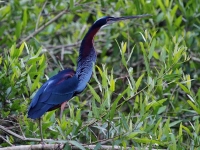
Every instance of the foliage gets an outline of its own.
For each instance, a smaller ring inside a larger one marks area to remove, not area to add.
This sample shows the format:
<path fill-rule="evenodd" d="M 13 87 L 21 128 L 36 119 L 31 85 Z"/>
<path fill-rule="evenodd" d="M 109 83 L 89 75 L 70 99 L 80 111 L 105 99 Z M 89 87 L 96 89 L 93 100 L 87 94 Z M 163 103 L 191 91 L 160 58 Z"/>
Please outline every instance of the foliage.
<path fill-rule="evenodd" d="M 70 144 L 84 150 L 84 144 L 90 145 L 95 144 L 97 150 L 102 144 L 113 145 L 118 145 L 122 147 L 142 148 L 189 149 L 198 149 L 200 145 L 199 129 L 200 99 L 199 79 L 200 33 L 200 21 L 199 17 L 200 5 L 197 0 L 181 1 L 158 0 L 146 1 L 130 1 L 120 0 L 116 2 L 111 0 L 97 1 L 86 0 L 78 1 L 51 0 L 53 1 L 38 0 L 28 1 L 23 0 L 7 2 L 3 0 L 0 4 L 0 54 L 0 111 L 1 126 L 12 127 L 12 132 L 32 138 L 40 138 L 37 122 L 27 118 L 27 108 L 36 90 L 49 78 L 64 68 L 71 68 L 76 69 L 76 60 L 78 56 L 78 50 L 81 40 L 93 22 L 104 15 L 121 16 L 150 13 L 152 17 L 114 24 L 100 30 L 95 39 L 95 45 L 98 55 L 97 63 L 94 67 L 92 79 L 83 93 L 69 101 L 67 110 L 65 109 L 63 119 L 59 120 L 58 110 L 46 113 L 43 117 L 43 135 L 45 139 L 52 139 Z M 13 136 L 6 133 L 1 130 L 1 146 L 33 144 L 38 142 L 22 141 Z M 52 19 L 65 9 L 67 10 L 56 20 Z"/>

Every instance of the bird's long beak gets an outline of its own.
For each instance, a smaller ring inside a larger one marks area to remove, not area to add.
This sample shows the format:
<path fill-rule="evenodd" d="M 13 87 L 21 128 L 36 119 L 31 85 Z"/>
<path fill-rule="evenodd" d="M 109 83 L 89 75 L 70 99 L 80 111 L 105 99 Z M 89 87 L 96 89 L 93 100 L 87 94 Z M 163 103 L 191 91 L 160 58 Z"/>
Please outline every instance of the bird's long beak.
<path fill-rule="evenodd" d="M 152 16 L 149 14 L 145 14 L 143 15 L 130 16 L 122 17 L 117 17 L 109 18 L 107 21 L 108 24 L 120 21 L 125 20 L 133 19 L 147 17 Z"/>

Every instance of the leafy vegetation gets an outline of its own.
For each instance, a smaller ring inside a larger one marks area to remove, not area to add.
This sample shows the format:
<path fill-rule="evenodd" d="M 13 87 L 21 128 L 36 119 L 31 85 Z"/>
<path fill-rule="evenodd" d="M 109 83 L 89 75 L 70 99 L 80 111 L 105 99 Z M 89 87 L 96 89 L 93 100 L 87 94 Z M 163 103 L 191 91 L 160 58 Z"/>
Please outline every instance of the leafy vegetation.
<path fill-rule="evenodd" d="M 47 1 L 43 0 L 36 0 L 30 1 L 22 0 L 7 2 L 3 0 L 0 4 L 0 109 L 1 128 L 0 137 L 1 148 L 13 145 L 24 145 L 37 144 L 40 137 L 38 122 L 27 118 L 27 109 L 36 90 L 49 78 L 64 68 L 76 68 L 79 47 L 81 40 L 92 23 L 97 19 L 105 15 L 120 16 L 126 16 L 140 14 L 151 14 L 151 17 L 113 24 L 100 30 L 95 38 L 95 45 L 98 56 L 97 63 L 94 67 L 93 76 L 84 92 L 69 101 L 68 106 L 65 110 L 63 118 L 59 120 L 59 110 L 48 112 L 43 117 L 43 135 L 45 139 L 53 139 L 55 143 L 67 143 L 64 148 L 68 149 L 70 144 L 84 150 L 86 145 L 95 145 L 98 150 L 102 145 L 119 146 L 123 148 L 176 149 L 200 149 L 200 116 L 200 80 L 199 76 L 200 72 L 199 60 L 200 52 L 200 13 L 200 5 L 197 0 L 181 1 L 174 0 L 130 1 L 121 0 L 117 1 L 107 0 L 102 1 L 80 0 L 72 0 L 68 1 L 60 0 Z M 35 138 L 22 140 L 7 131 L 8 130 L 28 138 Z"/>

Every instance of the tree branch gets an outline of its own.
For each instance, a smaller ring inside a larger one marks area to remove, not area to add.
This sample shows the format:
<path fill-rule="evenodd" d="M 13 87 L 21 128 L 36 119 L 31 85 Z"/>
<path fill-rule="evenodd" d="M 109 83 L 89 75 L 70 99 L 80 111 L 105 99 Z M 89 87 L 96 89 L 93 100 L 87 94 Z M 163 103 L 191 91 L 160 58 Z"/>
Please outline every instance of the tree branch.
<path fill-rule="evenodd" d="M 47 144 L 41 145 L 43 144 L 39 144 L 35 145 L 27 145 L 15 146 L 3 148 L 0 148 L 0 150 L 20 150 L 24 149 L 23 150 L 27 149 L 36 150 L 47 150 L 51 149 L 54 150 L 54 149 L 58 150 L 63 149 L 65 145 L 63 144 Z M 102 150 L 119 150 L 123 148 L 120 146 L 105 145 L 101 145 L 100 148 Z M 97 146 L 95 145 L 85 145 L 84 148 L 91 149 L 91 150 L 95 148 Z M 75 146 L 71 146 L 71 148 L 75 150 L 75 149 L 77 150 L 77 147 Z M 151 149 L 154 150 L 166 150 L 164 149 Z M 134 147 L 135 150 L 139 150 L 141 148 L 136 148 Z M 132 147 L 126 147 L 126 149 L 130 149 Z M 148 150 L 150 148 L 144 148 L 144 150 Z"/>
<path fill-rule="evenodd" d="M 0 150 L 23 150 L 21 149 L 26 150 L 39 150 L 43 149 L 41 150 L 57 149 L 63 149 L 64 144 L 42 144 L 44 145 L 40 144 L 36 144 L 38 145 L 28 145 L 14 146 L 10 147 L 0 148 Z"/>

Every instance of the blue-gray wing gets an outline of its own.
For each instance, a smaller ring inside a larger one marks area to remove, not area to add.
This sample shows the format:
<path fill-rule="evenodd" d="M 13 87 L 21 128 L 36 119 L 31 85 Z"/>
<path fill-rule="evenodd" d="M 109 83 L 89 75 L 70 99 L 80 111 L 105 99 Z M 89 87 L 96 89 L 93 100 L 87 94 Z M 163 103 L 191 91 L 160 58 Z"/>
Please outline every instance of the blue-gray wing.
<path fill-rule="evenodd" d="M 37 92 L 32 100 L 28 110 L 28 117 L 33 119 L 40 118 L 43 114 L 49 110 L 53 110 L 54 108 L 58 108 L 62 103 L 71 99 L 76 91 L 78 84 L 78 79 L 75 75 L 75 72 L 71 69 L 67 69 L 60 72 L 56 75 L 51 78 L 45 83 L 42 86 Z"/>

